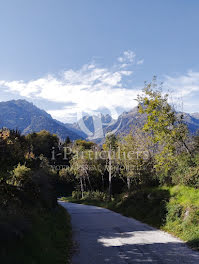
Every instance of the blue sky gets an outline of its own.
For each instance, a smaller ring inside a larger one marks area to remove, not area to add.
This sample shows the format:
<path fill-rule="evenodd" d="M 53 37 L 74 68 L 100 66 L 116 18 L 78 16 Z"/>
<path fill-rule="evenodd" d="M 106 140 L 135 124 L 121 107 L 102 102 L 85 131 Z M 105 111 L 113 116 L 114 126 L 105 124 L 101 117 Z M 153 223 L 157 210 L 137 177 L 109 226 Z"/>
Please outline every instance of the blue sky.
<path fill-rule="evenodd" d="M 194 0 L 69 0 L 0 0 L 0 101 L 22 98 L 33 102 L 38 106 L 48 111 L 54 117 L 65 122 L 74 122 L 83 112 L 102 111 L 116 115 L 135 106 L 135 98 L 143 86 L 144 81 L 150 81 L 153 75 L 157 75 L 159 80 L 165 82 L 165 89 L 172 91 L 173 100 L 177 102 L 179 98 L 183 98 L 183 111 L 192 112 L 199 111 L 198 101 L 199 97 L 199 35 L 198 31 L 199 25 L 199 1 Z"/>

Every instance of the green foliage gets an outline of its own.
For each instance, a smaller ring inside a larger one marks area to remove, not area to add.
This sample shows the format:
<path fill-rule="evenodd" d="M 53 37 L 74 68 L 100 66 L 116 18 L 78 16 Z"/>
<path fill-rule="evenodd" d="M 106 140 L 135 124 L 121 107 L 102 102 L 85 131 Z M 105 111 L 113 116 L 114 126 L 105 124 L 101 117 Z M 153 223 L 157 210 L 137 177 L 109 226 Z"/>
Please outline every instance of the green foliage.
<path fill-rule="evenodd" d="M 194 152 L 198 153 L 199 151 L 199 131 L 197 131 L 197 133 L 193 136 L 193 140 Z"/>
<path fill-rule="evenodd" d="M 107 201 L 108 199 L 108 194 L 107 194 L 103 192 L 98 191 L 94 191 L 84 192 L 84 196 L 82 199 L 82 193 L 79 191 L 73 191 L 72 194 L 72 199 L 76 200 L 80 200 L 81 199 L 82 201 L 87 200 L 92 200 L 103 201 Z"/>
<path fill-rule="evenodd" d="M 74 177 L 72 173 L 71 174 L 71 170 L 70 167 L 66 167 L 68 168 L 64 168 L 59 171 L 59 177 L 63 180 L 67 182 L 70 182 L 74 180 Z"/>
<path fill-rule="evenodd" d="M 0 228 L 0 262 L 5 264 L 18 263 L 69 263 L 69 249 L 71 245 L 71 230 L 69 217 L 64 209 L 57 206 L 57 199 L 54 188 L 57 177 L 57 173 L 53 171 L 49 164 L 51 157 L 51 152 L 53 147 L 58 147 L 58 138 L 46 131 L 31 134 L 26 137 L 21 135 L 18 130 L 10 130 L 4 129 L 0 131 Z M 65 177 L 63 171 L 59 174 Z"/>
<path fill-rule="evenodd" d="M 110 150 L 116 150 L 118 146 L 118 139 L 115 134 L 108 134 L 106 137 L 105 143 L 103 145 L 103 149 L 107 151 Z"/>
<path fill-rule="evenodd" d="M 168 95 L 163 95 L 161 89 L 157 89 L 156 79 L 154 79 L 152 83 L 150 83 L 145 87 L 143 91 L 143 95 L 138 95 L 139 112 L 147 117 L 143 127 L 143 131 L 147 133 L 150 140 L 154 145 L 155 149 L 155 153 L 154 157 L 155 161 L 155 165 L 154 167 L 160 177 L 159 178 L 161 182 L 171 182 L 170 174 L 174 165 L 176 161 L 176 155 L 177 149 L 184 146 L 189 153 L 189 150 L 185 142 L 187 137 L 188 130 L 186 126 L 183 122 L 183 116 L 178 117 L 168 102 Z"/>
<path fill-rule="evenodd" d="M 46 158 L 51 159 L 52 155 L 52 152 L 53 148 L 57 147 L 59 142 L 59 140 L 57 136 L 53 134 L 53 135 L 48 132 L 49 131 L 43 130 L 42 131 L 35 133 L 30 134 L 26 136 L 27 142 L 28 140 L 29 147 L 32 151 L 37 157 L 43 154 Z"/>
<path fill-rule="evenodd" d="M 0 129 L 0 169 L 1 175 L 0 177 L 4 176 L 5 179 L 8 175 L 7 171 L 11 170 L 13 167 L 19 163 L 24 163 L 26 154 L 28 151 L 28 145 L 24 136 L 21 135 L 19 131 L 15 130 L 2 129 L 1 131 Z"/>
<path fill-rule="evenodd" d="M 169 203 L 167 206 L 168 213 L 167 216 L 167 222 L 174 221 L 182 216 L 183 210 L 183 206 L 175 201 L 175 203 Z"/>
<path fill-rule="evenodd" d="M 132 189 L 152 183 L 153 181 L 153 177 L 152 166 L 153 164 L 149 154 L 148 143 L 145 139 L 145 135 L 139 129 L 135 129 L 135 130 L 131 132 L 120 140 L 119 145 L 120 158 L 119 158 L 118 162 L 121 166 L 120 170 L 120 174 L 129 179 L 130 183 Z"/>
<path fill-rule="evenodd" d="M 79 191 L 73 191 L 72 194 L 72 198 L 76 200 L 80 200 L 82 197 L 82 193 Z"/>
<path fill-rule="evenodd" d="M 198 154 L 191 156 L 186 153 L 182 153 L 176 157 L 176 161 L 175 168 L 173 171 L 172 176 L 172 182 L 175 184 L 181 184 L 198 188 L 199 186 L 199 158 Z"/>
<path fill-rule="evenodd" d="M 96 144 L 92 142 L 84 140 L 78 139 L 80 140 L 76 140 L 74 145 L 76 146 L 81 150 L 88 150 L 93 148 Z"/>
<path fill-rule="evenodd" d="M 167 206 L 168 213 L 164 229 L 165 230 L 173 233 L 189 243 L 192 246 L 199 249 L 199 211 L 199 190 L 190 187 L 180 186 L 176 186 L 170 189 L 171 198 Z"/>
<path fill-rule="evenodd" d="M 32 173 L 30 168 L 28 168 L 24 165 L 21 165 L 20 162 L 16 168 L 14 168 L 14 169 L 11 173 L 11 180 L 10 180 L 13 185 L 17 186 L 22 187 L 31 182 L 32 180 Z"/>

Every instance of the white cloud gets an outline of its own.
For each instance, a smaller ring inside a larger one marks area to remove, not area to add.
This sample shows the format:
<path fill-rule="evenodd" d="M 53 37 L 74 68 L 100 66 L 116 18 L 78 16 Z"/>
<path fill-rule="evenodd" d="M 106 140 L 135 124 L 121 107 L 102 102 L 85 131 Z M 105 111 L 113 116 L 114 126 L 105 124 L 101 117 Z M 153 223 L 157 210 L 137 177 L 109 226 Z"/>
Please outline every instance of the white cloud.
<path fill-rule="evenodd" d="M 199 72 L 188 71 L 187 74 L 176 77 L 172 77 L 168 76 L 165 77 L 165 83 L 167 87 L 175 92 L 179 93 L 183 96 L 187 96 L 194 92 L 199 91 Z"/>
<path fill-rule="evenodd" d="M 122 55 L 123 56 L 118 57 L 118 61 L 121 63 L 120 68 L 125 68 L 129 66 L 129 64 L 134 64 L 132 63 L 139 65 L 143 64 L 144 63 L 144 59 L 140 59 L 136 60 L 136 58 L 135 60 L 136 56 L 135 52 L 134 52 L 130 50 L 126 50 L 128 51 L 124 51 Z"/>
<path fill-rule="evenodd" d="M 93 64 L 83 65 L 83 67 L 76 71 L 71 69 L 63 72 L 58 76 L 51 75 L 45 76 L 36 80 L 32 80 L 27 82 L 23 81 L 13 81 L 9 82 L 4 80 L 0 80 L 0 86 L 8 91 L 17 93 L 25 98 L 38 99 L 42 100 L 43 99 L 57 103 L 57 110 L 49 110 L 48 112 L 56 119 L 66 122 L 74 120 L 78 113 L 83 111 L 89 113 L 93 111 L 96 111 L 101 108 L 106 108 L 110 110 L 115 109 L 118 107 L 128 109 L 129 109 L 136 105 L 135 99 L 139 90 L 125 88 L 125 79 L 130 77 L 134 71 L 122 69 L 120 64 L 116 65 L 112 68 L 98 67 L 92 63 Z M 126 51 L 124 54 L 125 61 L 128 62 L 128 66 L 133 62 L 135 55 L 132 51 Z M 59 104 L 64 102 L 66 106 L 60 109 Z M 73 104 L 73 106 L 69 106 L 69 102 Z"/>
<path fill-rule="evenodd" d="M 137 65 L 140 65 L 144 63 L 144 59 L 139 60 L 137 61 Z"/>
<path fill-rule="evenodd" d="M 127 60 L 132 63 L 133 61 L 134 63 L 134 57 L 135 59 L 136 55 L 133 51 L 129 50 L 127 51 L 125 51 L 124 54 L 124 58 Z"/>
<path fill-rule="evenodd" d="M 132 51 L 130 50 L 126 50 L 128 51 L 124 51 L 122 56 L 118 58 L 118 61 L 121 63 L 126 63 L 122 65 L 125 65 L 127 63 L 133 63 L 136 56 L 136 54 Z"/>
<path fill-rule="evenodd" d="M 189 112 L 198 111 L 198 108 L 194 103 L 195 100 L 198 100 L 199 86 L 199 72 L 194 72 L 190 70 L 184 75 L 182 75 L 174 77 L 169 76 L 165 76 L 164 87 L 168 90 L 171 95 L 172 100 L 175 106 L 176 105 L 181 105 L 182 109 L 178 109 Z"/>

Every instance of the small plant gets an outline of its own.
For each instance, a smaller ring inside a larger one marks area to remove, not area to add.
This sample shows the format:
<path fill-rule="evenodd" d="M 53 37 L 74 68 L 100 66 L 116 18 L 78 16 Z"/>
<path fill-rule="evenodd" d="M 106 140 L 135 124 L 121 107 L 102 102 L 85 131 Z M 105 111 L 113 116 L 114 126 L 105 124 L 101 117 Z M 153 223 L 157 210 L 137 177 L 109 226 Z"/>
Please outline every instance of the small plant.
<path fill-rule="evenodd" d="M 178 220 L 181 216 L 182 218 L 183 212 L 183 206 L 177 203 L 168 203 L 167 208 L 168 212 L 167 217 L 167 221 L 173 221 L 171 222 Z"/>

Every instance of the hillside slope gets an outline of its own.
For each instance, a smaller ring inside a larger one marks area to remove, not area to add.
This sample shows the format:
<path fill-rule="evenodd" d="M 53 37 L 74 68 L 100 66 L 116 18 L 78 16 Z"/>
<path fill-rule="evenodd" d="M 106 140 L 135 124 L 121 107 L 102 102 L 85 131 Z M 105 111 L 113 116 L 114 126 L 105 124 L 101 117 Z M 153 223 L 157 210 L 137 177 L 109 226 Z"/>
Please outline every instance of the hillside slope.
<path fill-rule="evenodd" d="M 72 141 L 83 137 L 77 134 L 73 131 L 68 128 L 66 128 L 64 124 L 55 120 L 47 113 L 45 111 L 38 108 L 31 103 L 30 103 L 25 100 L 11 100 L 13 101 L 0 102 L 0 127 L 6 127 L 10 129 L 16 129 L 20 130 L 23 134 L 27 134 L 33 132 L 38 132 L 45 129 L 51 133 L 56 133 L 63 141 L 68 135 Z"/>

